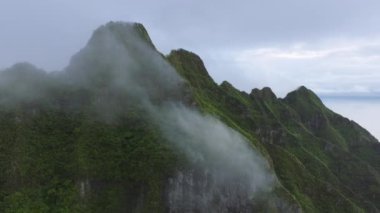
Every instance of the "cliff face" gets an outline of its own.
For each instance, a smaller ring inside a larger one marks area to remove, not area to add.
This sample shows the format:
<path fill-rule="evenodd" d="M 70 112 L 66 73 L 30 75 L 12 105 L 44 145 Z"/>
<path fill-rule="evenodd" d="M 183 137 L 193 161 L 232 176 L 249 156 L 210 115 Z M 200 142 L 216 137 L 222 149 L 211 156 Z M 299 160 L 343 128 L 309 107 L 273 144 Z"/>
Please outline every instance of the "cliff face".
<path fill-rule="evenodd" d="M 199 56 L 182 49 L 173 51 L 165 57 L 156 50 L 145 29 L 141 24 L 111 22 L 97 29 L 87 45 L 73 57 L 71 63 L 64 71 L 57 73 L 46 73 L 28 64 L 18 64 L 0 73 L 0 168 L 0 212 L 255 212 L 259 211 L 286 212 L 378 212 L 380 208 L 380 143 L 359 125 L 329 110 L 313 92 L 304 87 L 290 93 L 283 99 L 277 98 L 270 88 L 255 89 L 249 94 L 239 91 L 227 82 L 217 85 L 209 75 Z"/>
<path fill-rule="evenodd" d="M 277 99 L 268 87 L 262 90 L 254 89 L 249 95 L 234 88 L 229 83 L 224 82 L 219 86 L 213 82 L 202 79 L 208 83 L 202 85 L 193 77 L 196 72 L 193 64 L 198 60 L 195 56 L 181 50 L 171 52 L 168 58 L 185 79 L 189 80 L 200 108 L 219 117 L 227 123 L 255 139 L 257 148 L 262 147 L 268 153 L 280 182 L 298 201 L 305 211 L 357 211 L 361 208 L 370 211 L 378 211 L 379 185 L 379 144 L 377 140 L 357 124 L 333 112 L 325 107 L 320 99 L 311 91 L 304 87 L 290 93 L 283 99 Z M 203 73 L 203 67 L 198 72 Z"/>

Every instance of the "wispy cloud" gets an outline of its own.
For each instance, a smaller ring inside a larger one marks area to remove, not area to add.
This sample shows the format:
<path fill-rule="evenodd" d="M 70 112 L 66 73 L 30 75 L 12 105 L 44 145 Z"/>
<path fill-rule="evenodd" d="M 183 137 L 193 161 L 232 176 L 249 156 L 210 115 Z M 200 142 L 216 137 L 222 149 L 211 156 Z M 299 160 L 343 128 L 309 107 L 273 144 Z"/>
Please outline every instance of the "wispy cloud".
<path fill-rule="evenodd" d="M 268 48 L 261 48 L 250 50 L 245 50 L 240 53 L 236 59 L 241 62 L 247 62 L 256 57 L 267 59 L 282 59 L 286 60 L 291 59 L 298 60 L 315 59 L 327 57 L 336 54 L 347 51 L 351 51 L 355 49 L 355 47 L 351 47 L 337 48 L 317 50 L 313 49 L 306 49 L 302 46 L 298 45 L 295 45 L 289 48 L 276 48 L 272 47 Z"/>
<path fill-rule="evenodd" d="M 296 43 L 288 46 L 278 45 L 251 48 L 235 51 L 229 53 L 238 69 L 242 72 L 247 81 L 252 81 L 252 85 L 258 83 L 257 87 L 264 86 L 272 86 L 278 94 L 282 96 L 292 89 L 300 85 L 305 85 L 319 93 L 324 94 L 343 94 L 374 95 L 380 91 L 380 39 L 370 39 L 336 39 L 314 43 L 310 42 Z"/>

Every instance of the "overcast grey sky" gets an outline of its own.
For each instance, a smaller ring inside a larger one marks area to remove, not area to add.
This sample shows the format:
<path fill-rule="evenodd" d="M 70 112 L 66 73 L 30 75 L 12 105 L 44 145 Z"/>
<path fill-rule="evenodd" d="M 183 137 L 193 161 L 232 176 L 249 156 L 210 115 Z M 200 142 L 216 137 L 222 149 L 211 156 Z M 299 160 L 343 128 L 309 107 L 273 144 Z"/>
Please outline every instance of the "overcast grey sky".
<path fill-rule="evenodd" d="M 184 48 L 199 54 L 203 59 L 210 73 L 217 82 L 228 80 L 240 89 L 248 91 L 255 87 L 271 86 L 280 97 L 300 85 L 305 85 L 320 94 L 371 95 L 380 95 L 380 0 L 287 0 L 215 1 L 141 0 L 137 1 L 121 0 L 83 0 L 79 1 L 69 0 L 0 0 L 0 70 L 20 61 L 28 61 L 39 67 L 49 70 L 60 70 L 67 65 L 71 56 L 85 45 L 93 30 L 100 25 L 112 20 L 142 22 L 149 32 L 156 46 L 164 53 L 168 53 L 171 49 Z"/>

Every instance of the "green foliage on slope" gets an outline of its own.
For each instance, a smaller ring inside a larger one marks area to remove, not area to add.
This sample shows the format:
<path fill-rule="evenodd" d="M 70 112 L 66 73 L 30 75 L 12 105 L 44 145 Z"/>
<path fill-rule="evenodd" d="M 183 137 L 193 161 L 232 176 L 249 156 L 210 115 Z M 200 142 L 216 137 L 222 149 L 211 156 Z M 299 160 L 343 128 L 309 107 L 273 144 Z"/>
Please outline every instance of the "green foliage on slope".
<path fill-rule="evenodd" d="M 189 165 L 183 153 L 165 141 L 157 125 L 152 122 L 140 105 L 135 103 L 133 99 L 106 87 L 113 73 L 107 73 L 107 67 L 90 57 L 84 67 L 93 69 L 89 75 L 91 79 L 83 88 L 62 86 L 57 74 L 47 74 L 28 64 L 20 64 L 0 73 L 0 212 L 166 212 L 168 208 L 166 193 L 168 181 L 179 170 Z M 312 212 L 378 212 L 380 208 L 380 146 L 377 140 L 357 124 L 327 109 L 316 95 L 305 87 L 301 87 L 283 99 L 278 99 L 269 88 L 253 89 L 250 94 L 237 90 L 227 82 L 217 85 L 209 75 L 199 56 L 185 50 L 174 50 L 165 58 L 185 80 L 187 90 L 180 91 L 185 104 L 216 117 L 246 137 L 251 144 L 263 154 L 276 174 L 279 182 L 273 192 L 256 200 L 255 211 L 278 212 L 282 210 Z M 100 29 L 107 28 L 123 41 L 125 23 L 111 23 Z M 134 24 L 133 29 L 151 48 L 155 48 L 142 24 Z M 171 95 L 157 87 L 158 100 L 166 95 L 179 98 L 176 90 Z M 112 101 L 112 108 L 104 108 L 101 101 Z M 133 55 L 134 59 L 145 62 L 143 57 Z M 112 115 L 103 112 L 99 117 L 99 111 L 111 111 Z M 144 69 L 149 69 L 151 65 L 147 61 Z M 280 202 L 288 206 L 279 208 Z M 90 43 L 96 41 L 96 36 Z"/>
<path fill-rule="evenodd" d="M 232 127 L 249 134 L 256 146 L 260 147 L 264 146 L 264 152 L 268 153 L 280 181 L 285 188 L 295 197 L 305 211 L 310 212 L 353 212 L 366 211 L 375 212 L 379 210 L 379 191 L 380 187 L 379 152 L 380 143 L 366 131 L 356 124 L 327 109 L 316 95 L 305 87 L 301 87 L 295 91 L 290 93 L 283 99 L 277 99 L 268 87 L 261 90 L 255 89 L 249 94 L 237 90 L 227 82 L 223 82 L 219 87 L 208 76 L 199 57 L 192 53 L 184 50 L 172 51 L 168 59 L 191 85 L 198 105 L 208 112 L 219 116 Z"/>

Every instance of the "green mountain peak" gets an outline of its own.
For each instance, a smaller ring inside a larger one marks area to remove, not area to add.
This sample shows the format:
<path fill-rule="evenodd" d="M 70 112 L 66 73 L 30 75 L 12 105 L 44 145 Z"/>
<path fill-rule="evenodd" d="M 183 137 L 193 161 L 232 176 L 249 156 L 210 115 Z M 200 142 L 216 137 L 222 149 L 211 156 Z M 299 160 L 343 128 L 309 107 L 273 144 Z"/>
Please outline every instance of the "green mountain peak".
<path fill-rule="evenodd" d="M 261 99 L 271 101 L 273 101 L 277 99 L 276 95 L 273 92 L 270 87 L 265 87 L 260 90 L 256 88 L 251 91 L 250 96 Z"/>
<path fill-rule="evenodd" d="M 188 81 L 192 88 L 196 88 L 200 89 L 205 86 L 210 88 L 216 85 L 214 81 L 208 73 L 204 64 L 202 60 L 199 56 L 192 52 L 182 49 L 172 50 L 166 57 L 169 63 L 174 67 L 181 77 Z"/>
<path fill-rule="evenodd" d="M 310 103 L 318 104 L 319 105 L 323 105 L 322 102 L 318 96 L 312 91 L 304 86 L 300 86 L 300 87 L 293 91 L 287 94 L 287 96 L 283 99 L 286 101 L 290 103 L 304 100 L 309 102 Z"/>
<path fill-rule="evenodd" d="M 156 49 L 147 31 L 144 26 L 140 23 L 124 22 L 119 22 L 121 21 L 115 22 L 111 21 L 95 30 L 89 42 L 93 42 L 95 43 L 99 42 L 99 39 L 104 39 L 105 34 L 110 33 L 118 39 L 123 43 L 128 44 L 129 39 L 132 37 L 137 37 L 144 41 L 150 46 L 155 49 Z"/>
<path fill-rule="evenodd" d="M 240 91 L 227 81 L 217 85 L 209 74 L 201 58 L 194 53 L 182 49 L 174 50 L 166 57 L 157 51 L 144 27 L 136 23 L 110 22 L 97 29 L 86 46 L 73 56 L 69 66 L 60 73 L 47 73 L 27 64 L 18 64 L 0 73 L 0 190 L 0 212 L 237 212 L 380 212 L 380 144 L 373 136 L 357 124 L 329 110 L 315 93 L 303 86 L 290 93 L 284 98 L 277 98 L 270 88 L 253 89 L 250 94 Z"/>

